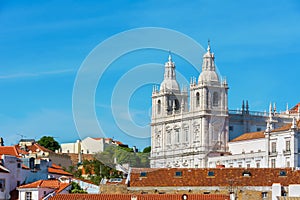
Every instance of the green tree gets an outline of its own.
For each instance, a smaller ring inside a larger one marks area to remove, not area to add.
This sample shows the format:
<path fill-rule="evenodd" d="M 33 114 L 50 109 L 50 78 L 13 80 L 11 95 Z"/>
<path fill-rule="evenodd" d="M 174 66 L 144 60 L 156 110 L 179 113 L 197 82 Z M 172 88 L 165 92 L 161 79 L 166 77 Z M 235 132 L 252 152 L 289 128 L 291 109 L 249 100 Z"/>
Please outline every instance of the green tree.
<path fill-rule="evenodd" d="M 71 183 L 71 188 L 70 193 L 88 193 L 80 187 L 78 183 L 74 182 Z"/>
<path fill-rule="evenodd" d="M 143 153 L 150 153 L 151 151 L 151 146 L 147 146 L 149 147 L 145 147 L 143 150 Z"/>
<path fill-rule="evenodd" d="M 46 148 L 53 151 L 58 150 L 60 147 L 59 143 L 55 140 L 54 139 L 53 137 L 49 136 L 42 136 L 44 137 L 40 138 L 41 139 L 37 141 L 37 143 Z"/>

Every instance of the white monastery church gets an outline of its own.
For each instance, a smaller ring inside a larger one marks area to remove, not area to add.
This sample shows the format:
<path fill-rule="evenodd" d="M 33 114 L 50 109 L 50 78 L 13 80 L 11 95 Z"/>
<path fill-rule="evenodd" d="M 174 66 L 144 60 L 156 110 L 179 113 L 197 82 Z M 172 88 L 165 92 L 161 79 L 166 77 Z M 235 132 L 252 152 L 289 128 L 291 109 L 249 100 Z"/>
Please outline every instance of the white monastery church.
<path fill-rule="evenodd" d="M 270 106 L 269 112 L 257 112 L 249 111 L 249 107 L 248 102 L 242 104 L 241 110 L 228 110 L 228 85 L 226 80 L 221 81 L 219 75 L 216 73 L 215 58 L 208 43 L 207 51 L 203 57 L 202 71 L 197 80 L 191 80 L 189 91 L 181 90 L 176 79 L 175 65 L 170 54 L 168 60 L 165 64 L 164 78 L 159 89 L 155 86 L 152 95 L 151 143 L 151 153 L 150 164 L 152 168 L 174 167 L 179 168 L 216 167 L 220 165 L 227 167 L 300 167 L 300 162 L 298 150 L 298 145 L 300 129 L 300 103 L 290 110 L 287 108 L 286 112 L 277 113 L 275 104 Z"/>

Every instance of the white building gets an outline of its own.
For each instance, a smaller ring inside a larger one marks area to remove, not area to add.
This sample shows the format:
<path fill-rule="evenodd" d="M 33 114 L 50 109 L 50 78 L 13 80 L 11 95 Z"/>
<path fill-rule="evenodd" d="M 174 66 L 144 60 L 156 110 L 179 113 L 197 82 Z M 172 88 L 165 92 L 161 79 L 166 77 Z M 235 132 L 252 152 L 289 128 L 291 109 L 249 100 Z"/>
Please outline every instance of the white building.
<path fill-rule="evenodd" d="M 57 194 L 68 194 L 70 189 L 71 189 L 71 185 L 69 180 L 65 181 L 57 180 L 41 180 L 25 185 L 23 185 L 17 188 L 19 192 L 19 200 L 39 200 L 41 199 L 46 200 L 53 196 Z"/>
<path fill-rule="evenodd" d="M 188 94 L 186 90 L 181 90 L 176 79 L 175 69 L 175 65 L 170 55 L 168 62 L 165 63 L 165 68 L 164 79 L 159 88 L 154 88 L 152 95 L 152 112 L 151 135 L 151 167 L 206 167 L 208 153 L 212 151 L 219 152 L 227 152 L 228 130 L 228 108 L 227 95 L 228 87 L 226 80 L 222 81 L 216 72 L 214 60 L 214 55 L 210 50 L 210 46 L 208 46 L 207 52 L 203 57 L 202 72 L 199 77 L 197 84 L 194 79 L 190 85 L 190 109 L 188 106 Z"/>
<path fill-rule="evenodd" d="M 152 168 L 171 167 L 181 167 L 185 168 L 192 167 L 214 167 L 218 164 L 224 164 L 229 167 L 295 167 L 300 166 L 298 163 L 298 129 L 291 125 L 292 120 L 296 117 L 300 120 L 300 104 L 289 110 L 288 106 L 285 112 L 277 112 L 275 104 L 270 106 L 269 112 L 257 112 L 249 111 L 248 101 L 242 104 L 242 110 L 228 110 L 228 86 L 226 80 L 221 81 L 216 71 L 214 54 L 211 51 L 209 44 L 207 50 L 203 57 L 202 71 L 199 76 L 198 81 L 192 79 L 189 90 L 189 96 L 187 90 L 181 90 L 176 79 L 175 66 L 170 55 L 168 62 L 165 63 L 165 67 L 164 78 L 159 89 L 155 86 L 152 95 L 151 143 L 151 159 L 150 164 Z M 276 146 L 277 151 L 276 155 L 269 149 Z M 291 149 L 288 152 L 285 145 L 290 145 Z M 286 130 L 280 127 L 288 127 Z"/>
<path fill-rule="evenodd" d="M 103 152 L 107 144 L 112 144 L 112 142 L 113 140 L 109 138 L 96 138 L 86 137 L 86 138 L 82 140 L 83 141 L 78 140 L 74 143 L 62 143 L 61 146 L 61 152 L 64 153 L 74 153 L 79 154 L 77 153 L 94 154 L 99 152 Z"/>

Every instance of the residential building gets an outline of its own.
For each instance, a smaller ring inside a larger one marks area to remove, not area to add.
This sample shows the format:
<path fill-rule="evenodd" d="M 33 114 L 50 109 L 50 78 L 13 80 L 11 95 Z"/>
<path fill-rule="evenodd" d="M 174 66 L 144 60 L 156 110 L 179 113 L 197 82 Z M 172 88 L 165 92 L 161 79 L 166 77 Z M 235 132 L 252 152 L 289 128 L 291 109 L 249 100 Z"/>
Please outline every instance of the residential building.
<path fill-rule="evenodd" d="M 114 140 L 110 138 L 98 138 L 86 137 L 86 138 L 82 140 L 83 141 L 78 140 L 74 143 L 62 143 L 61 146 L 61 152 L 69 154 L 69 153 L 78 154 L 82 153 L 83 154 L 94 154 L 99 152 L 103 152 L 105 148 L 109 145 L 126 146 L 128 147 L 128 145 L 126 145 L 119 141 Z"/>
<path fill-rule="evenodd" d="M 19 192 L 19 200 L 39 200 L 41 199 L 46 200 L 53 196 L 57 194 L 68 194 L 70 189 L 71 189 L 71 184 L 68 180 L 63 182 L 60 180 L 41 180 L 28 184 L 20 186 L 17 188 Z"/>

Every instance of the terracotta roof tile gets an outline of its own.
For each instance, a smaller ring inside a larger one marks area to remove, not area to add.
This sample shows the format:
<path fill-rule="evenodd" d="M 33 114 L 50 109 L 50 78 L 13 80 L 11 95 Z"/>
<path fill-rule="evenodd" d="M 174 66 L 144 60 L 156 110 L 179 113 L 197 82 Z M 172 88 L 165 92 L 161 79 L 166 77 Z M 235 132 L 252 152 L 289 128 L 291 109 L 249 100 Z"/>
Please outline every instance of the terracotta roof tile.
<path fill-rule="evenodd" d="M 20 157 L 18 153 L 17 148 L 14 146 L 0 146 L 0 154 L 3 155 L 9 155 L 13 156 Z"/>
<path fill-rule="evenodd" d="M 257 139 L 264 138 L 265 136 L 263 131 L 259 132 L 255 132 L 245 133 L 230 141 L 231 142 L 235 142 L 239 141 L 248 140 Z"/>
<path fill-rule="evenodd" d="M 60 168 L 61 169 L 50 167 L 49 166 L 48 171 L 49 173 L 54 174 L 58 174 L 68 176 L 73 176 L 71 173 L 67 172 Z"/>
<path fill-rule="evenodd" d="M 215 168 L 208 169 L 208 168 L 162 168 L 150 172 L 144 173 L 141 177 L 141 173 L 136 173 L 132 172 L 130 176 L 130 187 L 160 187 L 201 186 L 228 186 L 229 180 L 233 180 L 233 185 L 238 186 L 270 186 L 274 183 L 281 183 L 281 185 L 286 186 L 290 184 L 300 184 L 300 170 L 293 170 L 290 168 L 282 169 L 276 168 L 249 168 L 246 170 L 252 173 L 250 177 L 243 177 L 244 168 L 225 168 L 221 169 Z M 283 169 L 286 172 L 286 176 L 278 176 Z M 176 172 L 181 172 L 181 176 L 176 176 Z M 208 176 L 210 171 L 213 176 Z"/>
<path fill-rule="evenodd" d="M 131 200 L 131 197 L 137 197 L 138 200 L 140 199 L 147 200 L 182 200 L 182 194 L 130 194 L 58 194 L 60 195 L 56 195 L 53 197 L 49 199 L 52 200 L 71 200 L 75 199 L 88 200 Z M 189 194 L 188 197 L 189 200 L 229 200 L 229 196 L 228 195 L 218 194 Z"/>
<path fill-rule="evenodd" d="M 297 113 L 298 112 L 298 108 L 300 105 L 300 103 L 299 103 L 297 104 L 296 104 L 293 108 L 289 110 L 291 114 L 292 113 Z"/>
<path fill-rule="evenodd" d="M 57 193 L 61 192 L 63 190 L 71 184 L 69 183 L 65 183 L 61 182 L 58 180 L 41 180 L 28 184 L 17 187 L 21 189 L 28 188 L 50 188 L 56 190 Z"/>

